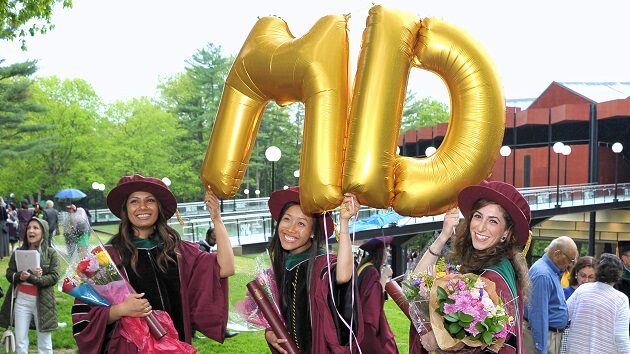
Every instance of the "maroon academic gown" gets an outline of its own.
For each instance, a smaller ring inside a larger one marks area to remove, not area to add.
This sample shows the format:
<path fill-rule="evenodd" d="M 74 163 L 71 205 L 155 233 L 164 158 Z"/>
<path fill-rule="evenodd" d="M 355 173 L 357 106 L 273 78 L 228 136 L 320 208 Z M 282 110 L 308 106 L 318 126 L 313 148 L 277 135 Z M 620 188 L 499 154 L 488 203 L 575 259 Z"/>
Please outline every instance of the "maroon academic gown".
<path fill-rule="evenodd" d="M 181 241 L 179 247 L 178 265 L 180 277 L 180 291 L 186 342 L 191 343 L 191 331 L 193 327 L 208 337 L 222 343 L 227 325 L 228 309 L 228 279 L 220 277 L 220 270 L 215 253 L 209 253 L 200 251 L 197 244 L 186 241 Z M 80 354 L 99 354 L 105 340 L 107 323 L 109 314 L 109 307 L 91 306 L 88 313 L 77 313 L 72 316 L 73 324 L 83 321 L 90 322 L 82 331 L 74 336 Z M 138 353 L 137 347 L 125 339 L 120 333 L 118 326 L 113 329 L 107 352 L 119 354 Z M 120 256 L 114 247 L 106 246 L 107 250 L 118 267 L 122 275 L 126 276 L 124 268 L 119 262 Z M 83 304 L 79 301 L 75 300 L 75 304 Z"/>
<path fill-rule="evenodd" d="M 380 282 L 380 272 L 373 266 L 368 266 L 362 274 L 363 277 L 360 284 L 359 290 L 364 327 L 363 339 L 360 345 L 363 354 L 383 354 L 398 353 L 394 335 L 386 319 L 383 307 L 385 300 L 382 286 Z"/>
<path fill-rule="evenodd" d="M 508 340 L 500 350 L 498 354 L 516 354 L 517 350 L 514 346 L 515 341 L 518 345 L 518 354 L 524 354 L 524 348 L 522 330 L 524 306 L 522 297 L 519 293 L 519 298 L 516 302 L 513 297 L 507 282 L 497 271 L 487 269 L 480 275 L 494 282 L 496 286 L 496 290 L 508 310 L 508 313 L 514 313 L 513 306 L 511 310 L 509 307 L 518 302 L 518 318 L 514 319 L 516 325 L 509 330 L 512 338 Z M 422 346 L 420 342 L 420 338 L 415 328 L 411 324 L 409 339 L 409 354 L 426 354 L 427 352 Z"/>
<path fill-rule="evenodd" d="M 354 319 L 353 327 L 356 327 L 355 333 L 356 341 L 352 340 L 352 345 L 349 343 L 342 344 L 339 340 L 335 323 L 336 313 L 329 305 L 329 294 L 331 293 L 329 283 L 327 254 L 316 256 L 309 296 L 312 335 L 311 350 L 311 354 L 323 354 L 334 353 L 345 354 L 358 352 L 356 343 L 362 341 L 363 329 L 363 324 L 361 320 L 361 309 L 357 304 L 359 300 L 357 295 L 354 305 L 357 310 L 358 314 Z M 331 268 L 335 270 L 336 264 L 336 255 L 329 253 Z M 331 279 L 334 285 L 335 279 L 334 271 L 331 275 Z M 271 353 L 278 353 L 274 348 L 270 347 Z M 338 307 L 343 305 L 338 303 Z M 345 326 L 340 323 L 339 326 Z"/>

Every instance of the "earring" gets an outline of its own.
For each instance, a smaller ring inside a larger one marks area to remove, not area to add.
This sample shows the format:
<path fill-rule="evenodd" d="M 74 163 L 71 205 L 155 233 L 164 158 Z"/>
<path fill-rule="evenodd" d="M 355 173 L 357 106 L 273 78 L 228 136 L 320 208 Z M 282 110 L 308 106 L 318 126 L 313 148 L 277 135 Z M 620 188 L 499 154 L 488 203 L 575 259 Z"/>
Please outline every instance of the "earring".
<path fill-rule="evenodd" d="M 313 239 L 314 237 L 314 235 L 311 235 L 310 238 Z"/>
<path fill-rule="evenodd" d="M 505 236 L 501 237 L 500 240 L 501 242 L 505 242 L 505 241 L 507 237 Z"/>

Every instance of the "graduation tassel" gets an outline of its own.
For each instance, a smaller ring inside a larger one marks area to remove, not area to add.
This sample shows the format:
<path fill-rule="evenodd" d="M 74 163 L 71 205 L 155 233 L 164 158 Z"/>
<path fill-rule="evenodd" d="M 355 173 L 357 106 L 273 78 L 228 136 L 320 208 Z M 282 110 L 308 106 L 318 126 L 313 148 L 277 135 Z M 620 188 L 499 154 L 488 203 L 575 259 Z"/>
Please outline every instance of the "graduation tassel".
<path fill-rule="evenodd" d="M 180 225 L 180 226 L 184 227 L 185 223 L 185 222 L 178 209 L 176 209 L 175 214 L 176 218 Z"/>

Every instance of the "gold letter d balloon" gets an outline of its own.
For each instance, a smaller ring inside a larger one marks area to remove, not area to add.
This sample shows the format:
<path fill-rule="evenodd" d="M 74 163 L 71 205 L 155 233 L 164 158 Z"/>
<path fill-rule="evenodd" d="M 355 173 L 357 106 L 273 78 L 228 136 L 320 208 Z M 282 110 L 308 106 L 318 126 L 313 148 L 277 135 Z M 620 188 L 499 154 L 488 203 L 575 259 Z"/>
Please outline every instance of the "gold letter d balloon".
<path fill-rule="evenodd" d="M 463 31 L 443 21 L 430 18 L 422 20 L 411 14 L 374 5 L 370 10 L 362 44 L 350 107 L 349 100 L 347 17 L 329 16 L 320 19 L 308 33 L 297 39 L 292 36 L 285 22 L 275 17 L 261 18 L 253 28 L 229 73 L 201 171 L 201 178 L 220 198 L 232 197 L 240 186 L 255 140 L 265 106 L 271 99 L 282 105 L 300 100 L 305 106 L 305 123 L 300 169 L 300 199 L 303 210 L 312 214 L 336 208 L 346 191 L 355 193 L 362 204 L 378 208 L 392 207 L 402 215 L 419 216 L 440 214 L 453 206 L 460 190 L 489 176 L 502 143 L 504 128 L 504 99 L 498 76 L 482 46 Z M 451 120 L 444 140 L 435 154 L 426 158 L 397 157 L 396 148 L 409 72 L 413 66 L 433 72 L 443 79 L 451 95 Z"/>

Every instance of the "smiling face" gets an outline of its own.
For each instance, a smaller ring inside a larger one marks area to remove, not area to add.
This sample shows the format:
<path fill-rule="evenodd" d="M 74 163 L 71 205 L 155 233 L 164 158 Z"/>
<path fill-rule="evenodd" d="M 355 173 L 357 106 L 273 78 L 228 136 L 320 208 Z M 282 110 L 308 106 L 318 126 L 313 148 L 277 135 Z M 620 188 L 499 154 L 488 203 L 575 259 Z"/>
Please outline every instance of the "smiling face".
<path fill-rule="evenodd" d="M 469 228 L 473 246 L 477 250 L 485 250 L 495 246 L 498 242 L 502 242 L 501 239 L 509 237 L 509 231 L 507 228 L 507 222 L 504 215 L 504 211 L 502 207 L 496 204 L 489 204 L 480 208 L 472 214 L 470 221 L 470 228 Z"/>
<path fill-rule="evenodd" d="M 27 224 L 26 234 L 30 249 L 37 249 L 39 246 L 43 238 L 43 230 L 41 225 L 37 221 L 33 220 Z"/>
<path fill-rule="evenodd" d="M 158 219 L 159 211 L 158 202 L 152 193 L 140 191 L 129 194 L 126 203 L 127 215 L 129 220 L 137 234 L 135 235 L 142 238 L 150 236 L 154 229 L 154 225 Z"/>
<path fill-rule="evenodd" d="M 278 223 L 278 234 L 281 245 L 283 249 L 293 254 L 298 254 L 310 248 L 312 241 L 311 237 L 313 234 L 313 218 L 304 214 L 299 205 L 291 205 L 281 217 Z"/>

